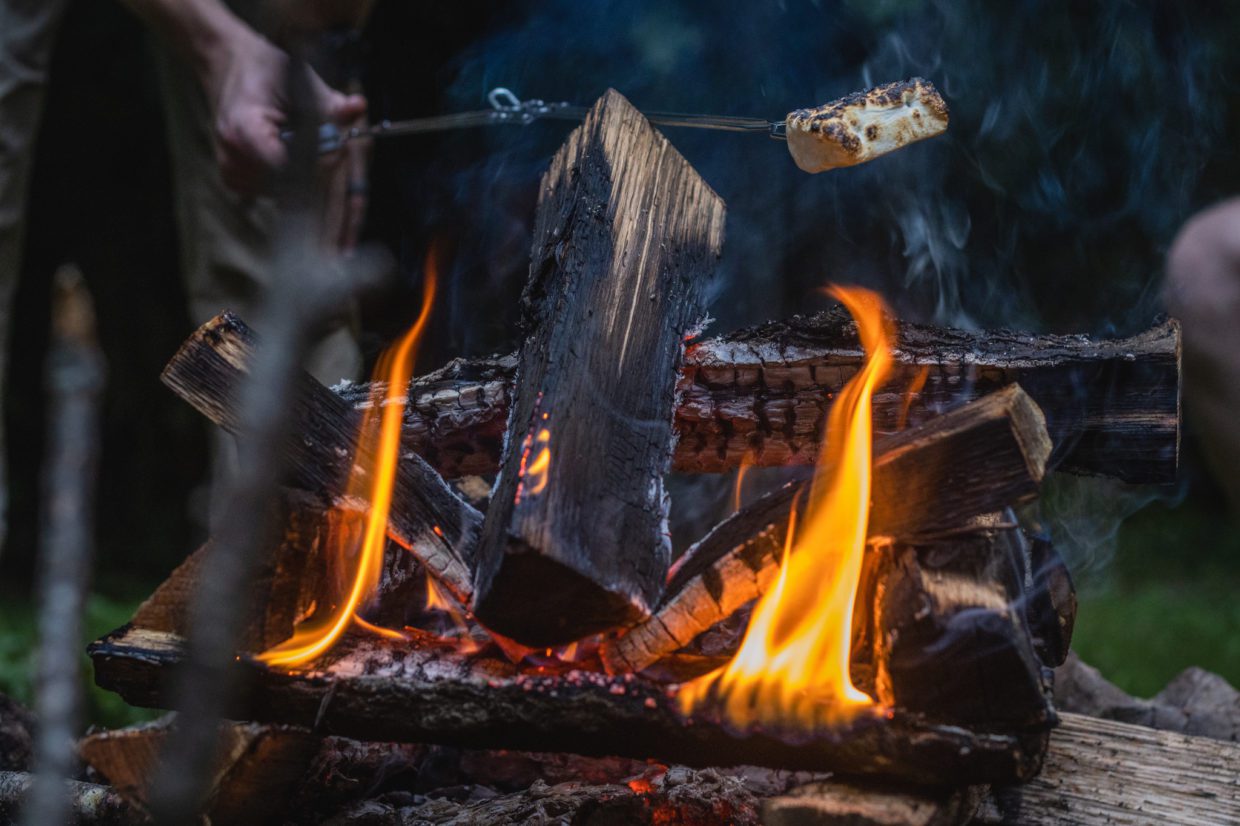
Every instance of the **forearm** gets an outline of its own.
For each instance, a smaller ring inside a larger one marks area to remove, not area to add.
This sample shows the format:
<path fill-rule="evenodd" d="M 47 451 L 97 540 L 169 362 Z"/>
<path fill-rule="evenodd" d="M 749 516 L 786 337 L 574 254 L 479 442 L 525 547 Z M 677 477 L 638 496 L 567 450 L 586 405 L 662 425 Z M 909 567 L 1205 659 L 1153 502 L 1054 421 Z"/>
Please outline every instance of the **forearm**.
<path fill-rule="evenodd" d="M 224 74 L 222 64 L 230 52 L 262 38 L 219 0 L 121 0 L 124 4 L 177 50 L 193 67 L 211 97 L 215 97 L 217 81 Z"/>

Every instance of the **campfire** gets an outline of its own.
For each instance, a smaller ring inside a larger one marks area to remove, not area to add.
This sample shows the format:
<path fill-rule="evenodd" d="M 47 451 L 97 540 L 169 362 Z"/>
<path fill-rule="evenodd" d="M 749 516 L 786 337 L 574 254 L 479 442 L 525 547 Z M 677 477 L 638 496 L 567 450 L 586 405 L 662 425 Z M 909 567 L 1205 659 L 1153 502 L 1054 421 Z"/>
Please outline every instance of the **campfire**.
<path fill-rule="evenodd" d="M 303 376 L 290 407 L 280 539 L 269 548 L 245 604 L 245 637 L 235 665 L 245 687 L 221 760 L 213 818 L 255 817 L 287 768 L 422 760 L 425 743 L 472 749 L 471 782 L 499 775 L 573 779 L 580 785 L 497 799 L 475 822 L 589 804 L 644 822 L 753 822 L 761 805 L 767 822 L 963 822 L 987 806 L 984 787 L 1033 782 L 1046 762 L 1052 727 L 1093 732 L 1086 719 L 1055 713 L 1050 673 L 1067 655 L 1076 606 L 1069 575 L 1049 541 L 1017 517 L 1052 469 L 1156 483 L 1175 478 L 1179 437 L 1179 327 L 1171 320 L 1126 340 L 948 329 L 898 322 L 874 292 L 832 285 L 841 308 L 704 339 L 706 283 L 723 246 L 724 204 L 679 154 L 619 93 L 608 91 L 556 155 L 541 184 L 520 351 L 481 360 L 458 360 L 423 378 L 410 373 L 433 304 L 437 256 L 431 253 L 419 319 L 382 359 L 372 382 L 329 388 Z M 789 119 L 803 168 L 856 163 L 943 130 L 947 111 L 930 84 L 920 81 L 886 87 Z M 91 645 L 97 681 L 137 706 L 167 707 L 169 674 L 184 657 L 188 599 L 211 542 L 175 571 L 126 625 Z M 164 383 L 223 429 L 238 428 L 237 394 L 263 339 L 227 311 L 195 332 L 166 366 Z M 721 473 L 743 466 L 813 466 L 812 478 L 795 481 L 733 512 L 679 556 L 672 550 L 667 473 Z M 145 781 L 131 756 L 164 731 L 98 738 L 91 745 L 117 785 L 141 801 Z"/>

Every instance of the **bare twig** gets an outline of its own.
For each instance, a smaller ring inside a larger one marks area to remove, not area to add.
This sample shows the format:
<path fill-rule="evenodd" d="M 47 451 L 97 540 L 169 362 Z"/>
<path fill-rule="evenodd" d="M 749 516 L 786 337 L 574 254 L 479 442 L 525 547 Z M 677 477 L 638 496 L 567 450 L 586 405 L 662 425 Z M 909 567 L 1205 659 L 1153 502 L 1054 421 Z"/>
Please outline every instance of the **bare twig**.
<path fill-rule="evenodd" d="M 50 421 L 44 483 L 38 603 L 39 640 L 37 710 L 39 722 L 35 751 L 37 775 L 23 819 L 33 825 L 66 822 L 73 807 L 70 790 L 64 783 L 75 772 L 75 739 L 79 723 L 81 698 L 80 647 L 82 640 L 82 617 L 93 552 L 93 502 L 98 452 L 98 407 L 104 381 L 104 362 L 96 344 L 94 312 L 80 272 L 70 264 L 56 272 L 52 340 L 47 369 Z"/>
<path fill-rule="evenodd" d="M 201 808 L 217 740 L 217 727 L 237 690 L 232 665 L 245 613 L 238 603 L 261 552 L 275 539 L 270 507 L 284 469 L 284 441 L 292 436 L 287 423 L 290 399 L 314 330 L 340 304 L 343 292 L 356 286 L 337 269 L 323 263 L 326 256 L 319 241 L 315 175 L 317 115 L 304 62 L 294 60 L 288 72 L 288 96 L 293 134 L 289 162 L 280 179 L 277 195 L 281 213 L 272 262 L 273 278 L 261 311 L 265 346 L 254 360 L 248 381 L 239 389 L 241 427 L 237 438 L 245 445 L 213 530 L 213 552 L 207 559 L 192 606 L 188 656 L 175 687 L 180 723 L 167 745 L 151 798 L 152 811 L 159 823 L 189 822 Z"/>

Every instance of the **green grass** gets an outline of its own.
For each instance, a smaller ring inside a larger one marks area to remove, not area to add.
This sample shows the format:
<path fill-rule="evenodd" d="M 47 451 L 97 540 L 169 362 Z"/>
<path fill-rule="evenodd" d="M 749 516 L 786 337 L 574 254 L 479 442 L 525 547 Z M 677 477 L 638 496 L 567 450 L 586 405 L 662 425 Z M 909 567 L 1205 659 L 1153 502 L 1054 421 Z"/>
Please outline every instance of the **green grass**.
<path fill-rule="evenodd" d="M 87 643 L 127 622 L 142 598 L 119 599 L 93 593 L 88 600 L 84 628 L 82 663 L 84 688 L 83 724 L 116 727 L 152 719 L 160 712 L 129 707 L 119 696 L 94 686 L 92 665 L 84 653 Z M 29 706 L 33 704 L 34 690 L 36 623 L 32 601 L 27 597 L 0 597 L 0 691 Z"/>
<path fill-rule="evenodd" d="M 1195 665 L 1217 673 L 1240 687 L 1240 556 L 1240 529 L 1217 507 L 1191 499 L 1174 508 L 1153 504 L 1126 520 L 1116 536 L 1115 555 L 1099 572 L 1078 574 L 1079 611 L 1072 645 L 1085 661 L 1099 668 L 1103 675 L 1136 696 L 1152 696 L 1184 668 Z"/>

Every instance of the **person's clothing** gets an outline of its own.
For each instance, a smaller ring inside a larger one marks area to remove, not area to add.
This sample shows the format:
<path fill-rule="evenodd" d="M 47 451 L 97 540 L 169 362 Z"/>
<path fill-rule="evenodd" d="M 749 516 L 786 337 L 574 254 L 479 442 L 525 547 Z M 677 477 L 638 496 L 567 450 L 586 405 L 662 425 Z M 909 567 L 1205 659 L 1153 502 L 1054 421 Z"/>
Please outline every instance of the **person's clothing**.
<path fill-rule="evenodd" d="M 0 5 L 0 410 L 6 397 L 8 357 L 11 341 L 14 297 L 21 265 L 28 189 L 34 146 L 42 113 L 52 46 L 59 23 L 67 6 L 67 0 L 8 0 Z M 7 533 L 8 490 L 3 428 L 0 426 L 0 549 Z"/>
<path fill-rule="evenodd" d="M 163 44 L 156 44 L 157 62 L 163 89 L 182 262 L 181 267 L 194 324 L 202 324 L 224 309 L 232 309 L 251 320 L 268 276 L 270 240 L 275 217 L 273 203 L 264 199 L 242 199 L 224 186 L 214 154 L 209 106 L 191 70 Z M 29 175 L 42 112 L 52 48 L 68 0 L 5 0 L 0 3 L 0 411 L 4 403 L 14 295 L 21 267 Z M 362 357 L 350 329 L 331 330 L 312 350 L 307 366 L 311 374 L 332 385 L 344 378 L 357 379 Z M 2 431 L 0 427 L 0 549 L 4 541 L 7 524 L 7 470 Z M 220 443 L 214 473 L 216 484 L 234 463 L 227 458 L 231 448 Z"/>

